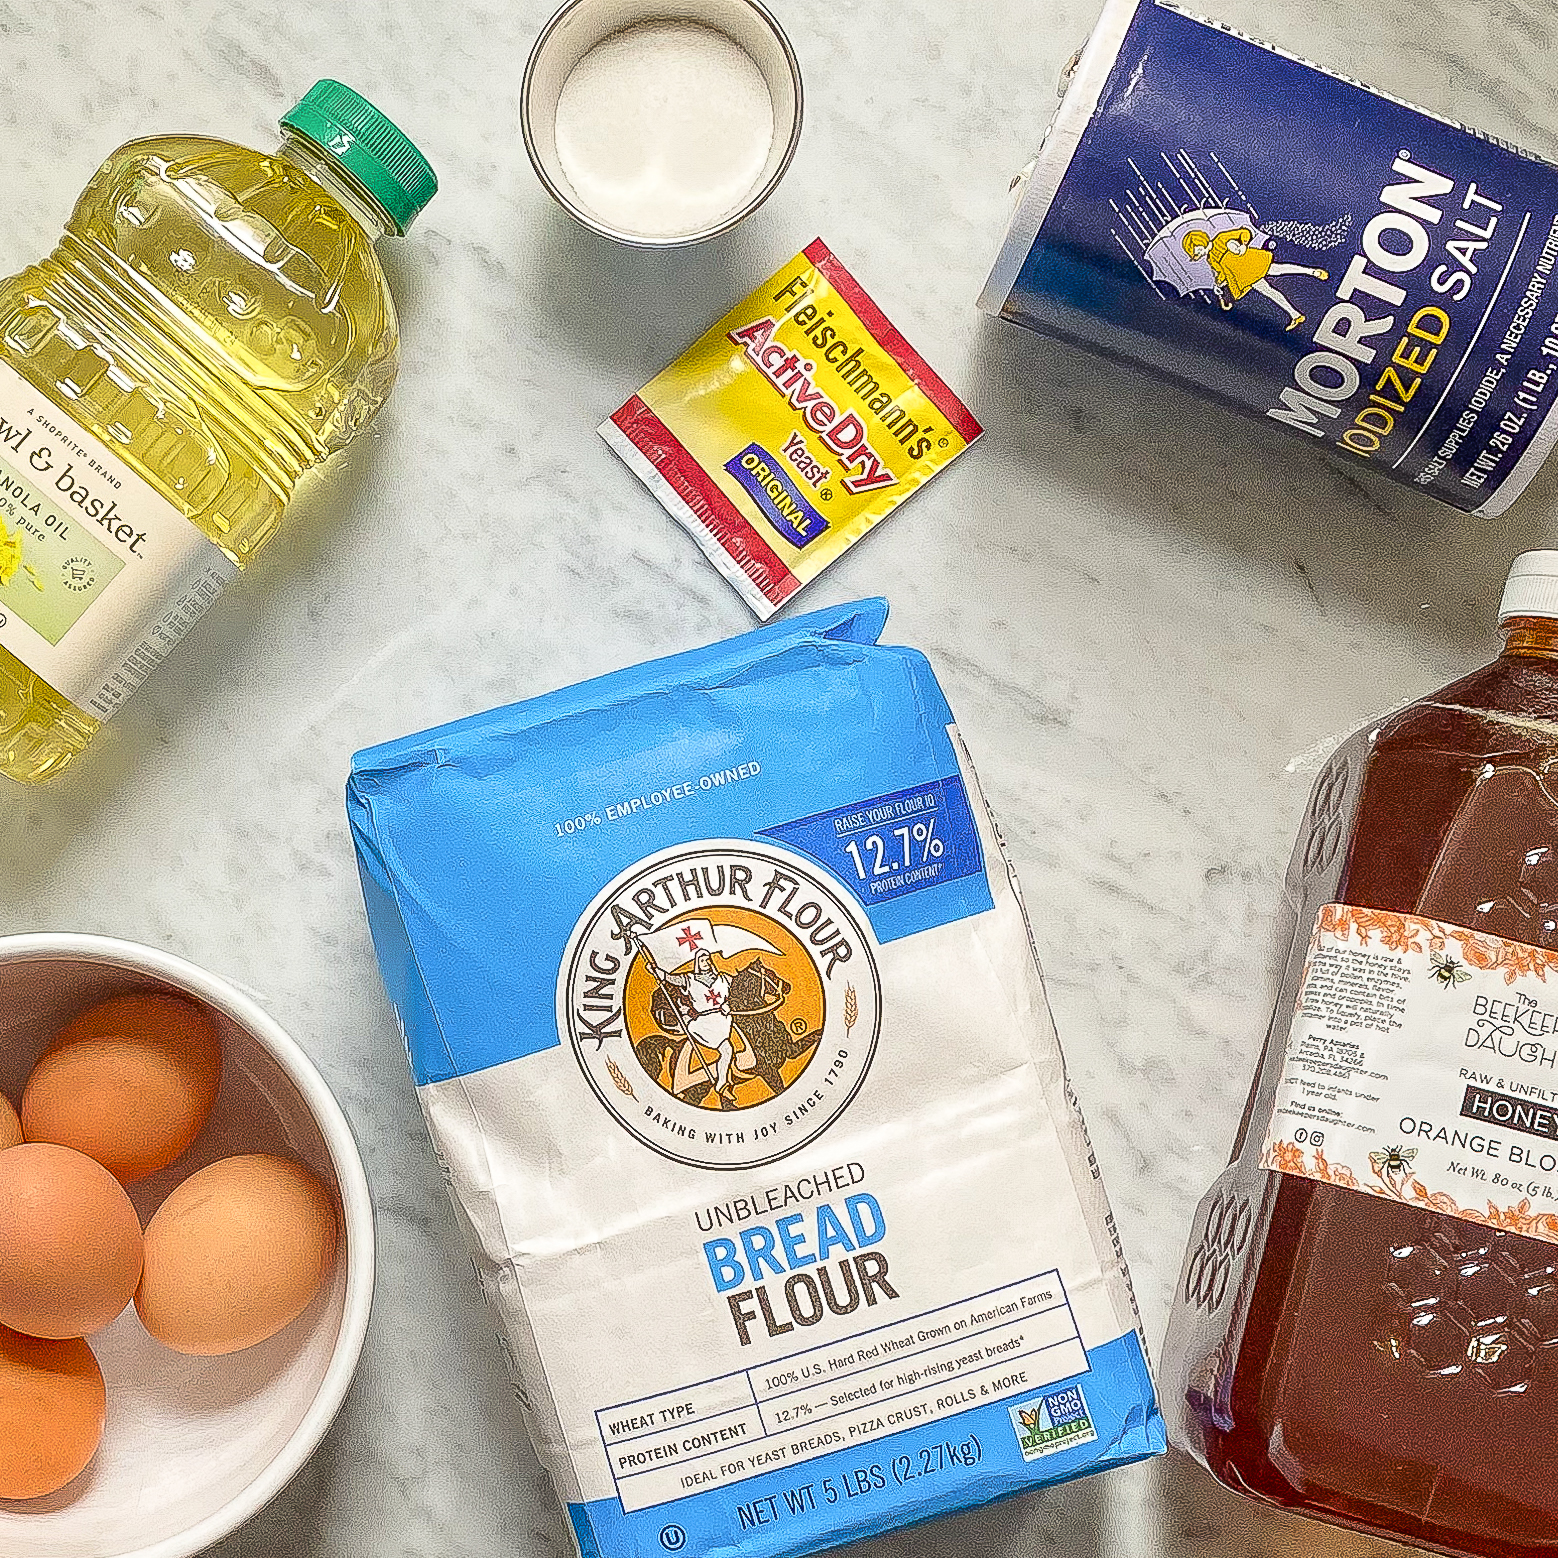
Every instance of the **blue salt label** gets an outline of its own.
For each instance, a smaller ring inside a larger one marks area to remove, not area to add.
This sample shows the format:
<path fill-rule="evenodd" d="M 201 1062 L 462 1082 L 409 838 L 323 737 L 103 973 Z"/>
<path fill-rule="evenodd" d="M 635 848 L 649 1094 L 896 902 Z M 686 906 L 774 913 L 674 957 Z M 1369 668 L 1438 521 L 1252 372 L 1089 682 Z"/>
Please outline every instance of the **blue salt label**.
<path fill-rule="evenodd" d="M 1026 187 L 980 305 L 1005 318 L 1140 365 L 1466 511 L 1495 517 L 1519 497 L 1558 437 L 1558 358 L 1558 168 L 1158 0 L 1112 0 L 1085 51 Z"/>

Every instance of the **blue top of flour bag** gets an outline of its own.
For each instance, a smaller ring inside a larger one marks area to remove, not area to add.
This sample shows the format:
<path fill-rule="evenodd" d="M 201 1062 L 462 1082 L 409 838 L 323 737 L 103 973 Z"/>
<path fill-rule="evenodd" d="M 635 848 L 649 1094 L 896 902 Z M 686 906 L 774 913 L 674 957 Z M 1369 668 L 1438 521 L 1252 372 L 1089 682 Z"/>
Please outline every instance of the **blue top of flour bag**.
<path fill-rule="evenodd" d="M 979 838 L 949 732 L 952 714 L 923 654 L 877 642 L 887 620 L 886 601 L 872 600 L 812 613 L 694 651 L 644 664 L 364 751 L 354 760 L 347 801 L 370 920 L 390 995 L 404 1023 L 413 1072 L 419 1085 L 464 1075 L 558 1045 L 554 998 L 559 965 L 580 913 L 602 884 L 658 850 L 696 839 L 770 839 L 819 863 L 861 905 L 879 942 L 884 943 L 991 908 Z"/>

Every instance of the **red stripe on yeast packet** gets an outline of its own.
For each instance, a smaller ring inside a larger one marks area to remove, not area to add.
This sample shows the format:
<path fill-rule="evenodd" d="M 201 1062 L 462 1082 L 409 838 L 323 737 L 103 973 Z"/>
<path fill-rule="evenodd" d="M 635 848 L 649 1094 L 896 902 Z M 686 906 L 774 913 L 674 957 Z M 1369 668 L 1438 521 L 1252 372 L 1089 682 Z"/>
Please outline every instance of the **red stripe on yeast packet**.
<path fill-rule="evenodd" d="M 800 582 L 664 423 L 639 396 L 634 396 L 610 418 L 640 453 L 653 465 L 694 516 L 773 605 L 780 605 L 800 588 Z"/>
<path fill-rule="evenodd" d="M 893 325 L 843 264 L 819 237 L 802 252 L 858 317 L 896 364 L 946 419 L 951 427 L 969 444 L 980 437 L 983 429 L 966 406 Z"/>

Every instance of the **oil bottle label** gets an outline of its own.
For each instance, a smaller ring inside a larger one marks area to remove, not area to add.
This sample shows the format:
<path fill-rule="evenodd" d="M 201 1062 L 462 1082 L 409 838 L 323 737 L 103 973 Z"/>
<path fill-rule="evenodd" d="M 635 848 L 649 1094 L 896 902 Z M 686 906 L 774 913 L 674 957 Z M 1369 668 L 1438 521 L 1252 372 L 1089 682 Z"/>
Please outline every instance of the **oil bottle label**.
<path fill-rule="evenodd" d="M 175 507 L 113 453 L 4 363 L 0 363 L 0 645 L 90 717 L 107 720 L 201 615 L 237 570 L 231 560 Z"/>
<path fill-rule="evenodd" d="M 1263 1155 L 1265 1167 L 1558 1244 L 1558 954 L 1425 917 L 1333 904 L 1320 911 L 1303 979 Z"/>

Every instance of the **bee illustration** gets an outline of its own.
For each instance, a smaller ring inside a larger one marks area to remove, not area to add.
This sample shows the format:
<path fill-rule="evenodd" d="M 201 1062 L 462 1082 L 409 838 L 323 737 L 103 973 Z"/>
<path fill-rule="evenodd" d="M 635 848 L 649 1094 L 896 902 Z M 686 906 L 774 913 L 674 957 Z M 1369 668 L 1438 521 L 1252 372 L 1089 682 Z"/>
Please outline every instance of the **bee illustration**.
<path fill-rule="evenodd" d="M 1369 1153 L 1369 1158 L 1377 1172 L 1386 1176 L 1405 1174 L 1410 1172 L 1412 1163 L 1417 1155 L 1417 1149 L 1397 1147 Z"/>
<path fill-rule="evenodd" d="M 1444 988 L 1449 989 L 1469 981 L 1471 977 L 1470 972 L 1456 959 L 1434 950 L 1430 955 L 1432 966 L 1431 977 Z"/>

